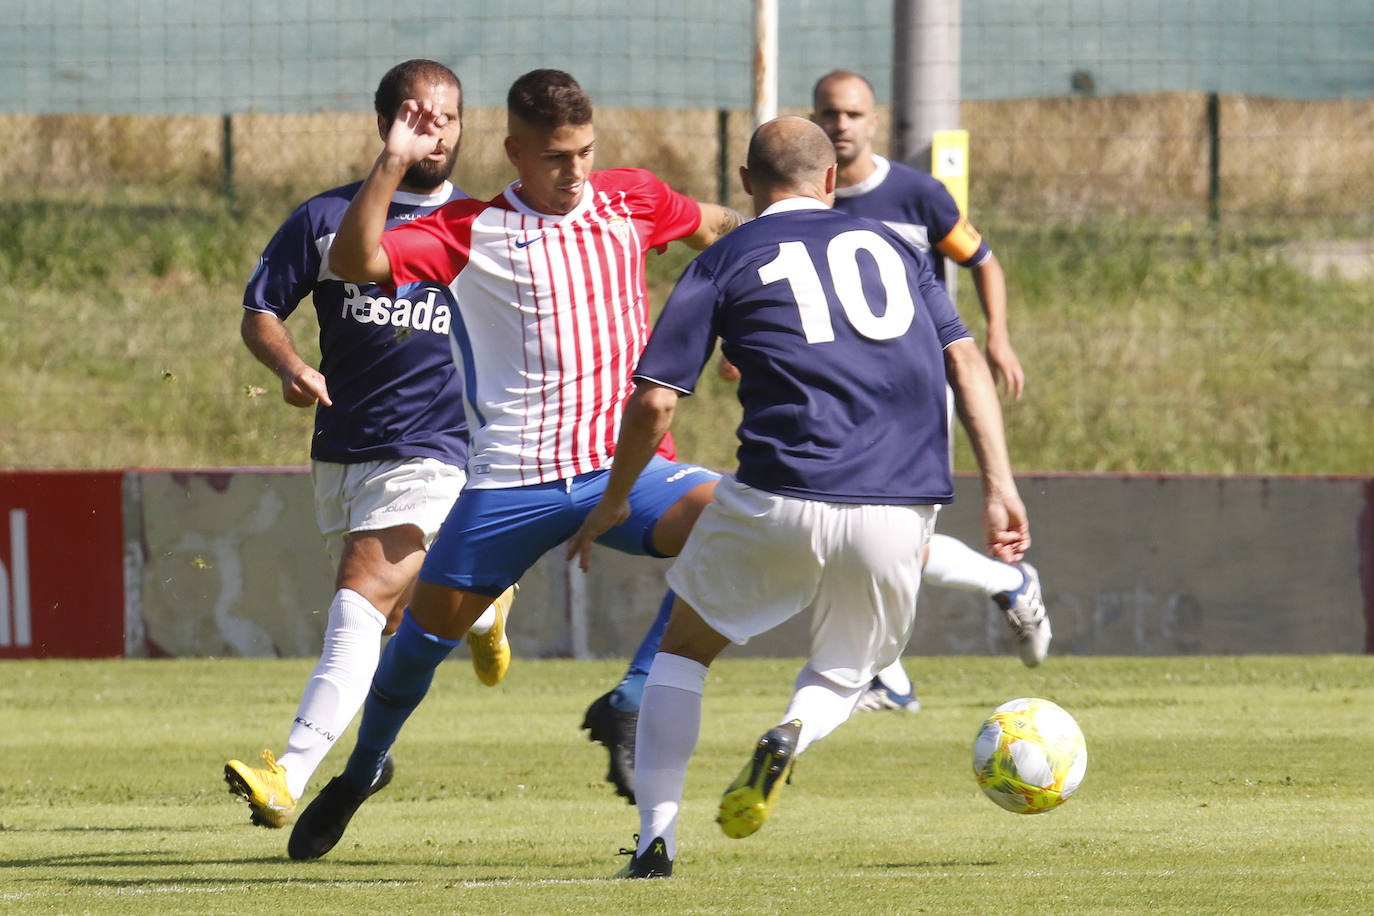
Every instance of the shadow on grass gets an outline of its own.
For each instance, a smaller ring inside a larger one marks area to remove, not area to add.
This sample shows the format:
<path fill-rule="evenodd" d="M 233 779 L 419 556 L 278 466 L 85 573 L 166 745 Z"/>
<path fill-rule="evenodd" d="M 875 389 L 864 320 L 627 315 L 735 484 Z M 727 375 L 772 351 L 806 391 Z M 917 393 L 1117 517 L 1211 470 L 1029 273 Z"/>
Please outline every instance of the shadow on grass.
<path fill-rule="evenodd" d="M 13 828 L 30 833 L 84 833 L 88 832 L 93 833 L 110 832 L 115 833 L 138 833 L 142 832 L 173 833 L 204 832 L 205 828 L 201 825 L 163 826 L 151 825 L 99 826 L 76 826 L 75 825 L 45 828 Z"/>
<path fill-rule="evenodd" d="M 977 867 L 981 868 L 1001 866 L 1002 862 L 995 860 L 923 860 L 910 862 L 880 862 L 856 865 L 859 870 L 871 869 L 876 870 L 919 869 Z"/>
<path fill-rule="evenodd" d="M 257 876 L 245 877 L 180 877 L 164 879 L 73 879 L 66 882 L 71 888 L 110 888 L 114 889 L 137 888 L 213 888 L 235 886 L 343 887 L 347 886 L 368 887 L 406 887 L 420 885 L 420 880 L 339 879 L 311 880 Z"/>
<path fill-rule="evenodd" d="M 153 855 L 147 850 L 130 850 L 126 852 L 67 853 L 18 859 L 0 858 L 0 868 L 55 868 L 72 867 L 95 868 L 166 867 L 217 865 L 261 865 L 270 864 L 283 865 L 291 863 L 285 856 L 270 856 L 228 859 L 208 859 L 191 856 L 171 857 L 164 855 Z M 380 865 L 385 863 L 378 862 L 358 864 Z"/>
<path fill-rule="evenodd" d="M 421 883 L 415 880 L 378 880 L 375 869 L 388 864 L 385 860 L 339 860 L 328 863 L 336 870 L 326 871 L 295 863 L 283 856 L 206 859 L 189 856 L 178 857 L 149 855 L 146 851 L 132 850 L 127 852 L 75 853 L 0 860 L 0 869 L 106 869 L 117 870 L 165 868 L 182 869 L 213 867 L 285 867 L 289 870 L 281 874 L 244 876 L 230 873 L 214 876 L 170 875 L 165 877 L 133 876 L 127 878 L 29 874 L 24 876 L 26 883 L 99 888 L 219 886 L 235 885 L 406 886 Z M 367 875 L 354 878 L 337 876 L 338 866 L 368 869 Z"/>

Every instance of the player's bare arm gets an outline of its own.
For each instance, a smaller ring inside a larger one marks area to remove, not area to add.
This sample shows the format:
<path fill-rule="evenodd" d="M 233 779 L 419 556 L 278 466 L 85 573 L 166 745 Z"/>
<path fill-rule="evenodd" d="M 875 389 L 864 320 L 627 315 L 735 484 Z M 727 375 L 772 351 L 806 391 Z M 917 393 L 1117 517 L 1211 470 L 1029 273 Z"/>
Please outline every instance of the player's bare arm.
<path fill-rule="evenodd" d="M 711 203 L 699 202 L 702 212 L 701 221 L 696 231 L 681 240 L 696 250 L 704 249 L 734 229 L 746 222 L 746 217 L 734 209 Z"/>
<path fill-rule="evenodd" d="M 1007 319 L 1007 296 L 1004 272 L 994 253 L 970 271 L 987 324 L 987 358 L 995 380 L 1000 378 L 1005 393 L 1017 400 L 1022 396 L 1025 380 L 1021 363 L 1010 343 Z"/>
<path fill-rule="evenodd" d="M 245 310 L 241 323 L 241 337 L 252 354 L 280 378 L 285 402 L 296 407 L 311 407 L 317 402 L 332 407 L 324 376 L 299 356 L 289 331 L 282 320 L 271 313 Z"/>
<path fill-rule="evenodd" d="M 1031 543 L 1027 516 L 1012 475 L 996 388 L 986 361 L 971 338 L 964 338 L 953 343 L 944 351 L 948 378 L 954 392 L 957 412 L 966 431 L 980 470 L 984 496 L 983 521 L 984 534 L 989 553 L 1004 562 L 1013 563 L 1021 559 Z"/>
<path fill-rule="evenodd" d="M 626 519 L 630 511 L 628 497 L 637 479 L 654 455 L 661 440 L 670 427 L 679 396 L 676 390 L 639 379 L 634 394 L 626 401 L 609 481 L 598 503 L 592 510 L 570 542 L 567 554 L 568 559 L 578 558 L 580 567 L 585 571 L 589 568 L 590 548 L 595 539 Z"/>
<path fill-rule="evenodd" d="M 430 99 L 422 102 L 407 100 L 402 105 L 387 135 L 384 147 L 341 221 L 330 254 L 330 270 L 343 279 L 359 283 L 390 283 L 392 265 L 380 242 L 391 200 L 409 168 L 434 152 L 439 143 L 441 131 L 448 119 Z"/>

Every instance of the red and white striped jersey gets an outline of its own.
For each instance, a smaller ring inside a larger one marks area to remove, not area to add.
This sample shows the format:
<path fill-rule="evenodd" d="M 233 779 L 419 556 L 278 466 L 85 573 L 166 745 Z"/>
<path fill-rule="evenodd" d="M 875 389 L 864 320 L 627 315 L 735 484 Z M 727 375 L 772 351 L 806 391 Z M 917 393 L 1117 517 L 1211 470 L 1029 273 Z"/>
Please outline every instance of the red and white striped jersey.
<path fill-rule="evenodd" d="M 499 488 L 559 480 L 606 467 L 614 450 L 624 403 L 633 390 L 631 375 L 648 339 L 650 329 L 644 255 L 697 230 L 701 219 L 700 206 L 642 169 L 615 169 L 590 174 L 580 205 L 560 217 L 532 211 L 518 199 L 515 183 L 489 202 L 458 201 L 382 235 L 398 294 L 410 284 L 427 281 L 446 285 L 454 310 L 449 343 L 464 386 L 471 438 L 468 487 Z"/>

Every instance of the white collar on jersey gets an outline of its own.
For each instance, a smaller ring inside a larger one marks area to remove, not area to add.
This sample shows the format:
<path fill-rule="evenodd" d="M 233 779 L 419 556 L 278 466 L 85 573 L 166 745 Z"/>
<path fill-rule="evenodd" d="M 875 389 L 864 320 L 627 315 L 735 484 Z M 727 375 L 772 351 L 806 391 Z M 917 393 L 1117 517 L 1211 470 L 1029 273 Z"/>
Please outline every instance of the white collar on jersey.
<path fill-rule="evenodd" d="M 509 184 L 504 193 L 506 199 L 517 212 L 550 222 L 557 223 L 569 219 L 573 219 L 579 216 L 591 206 L 593 191 L 590 180 L 583 181 L 583 187 L 582 198 L 574 208 L 565 214 L 548 214 L 535 210 L 527 205 L 521 200 L 516 191 L 520 183 L 518 179 Z"/>
<path fill-rule="evenodd" d="M 800 196 L 785 198 L 775 202 L 759 214 L 760 217 L 779 213 L 804 210 L 825 209 L 830 209 L 824 202 L 811 197 Z"/>
<path fill-rule="evenodd" d="M 875 170 L 868 177 L 856 184 L 844 187 L 837 187 L 834 194 L 838 198 L 847 198 L 861 195 L 871 191 L 878 187 L 887 176 L 890 170 L 890 164 L 888 160 L 874 153 Z"/>
<path fill-rule="evenodd" d="M 399 190 L 393 193 L 392 202 L 419 207 L 436 206 L 448 200 L 454 189 L 449 181 L 445 180 L 441 186 L 434 192 L 430 194 L 420 194 Z"/>

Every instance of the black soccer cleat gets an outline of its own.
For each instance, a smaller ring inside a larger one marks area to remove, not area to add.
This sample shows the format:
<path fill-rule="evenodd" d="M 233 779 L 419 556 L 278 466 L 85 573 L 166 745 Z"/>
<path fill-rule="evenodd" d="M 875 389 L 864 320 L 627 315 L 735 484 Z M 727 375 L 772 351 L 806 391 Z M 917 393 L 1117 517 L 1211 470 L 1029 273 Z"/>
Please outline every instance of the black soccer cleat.
<path fill-rule="evenodd" d="M 618 854 L 631 856 L 630 861 L 614 877 L 619 878 L 663 878 L 671 876 L 673 868 L 673 860 L 667 856 L 665 841 L 660 837 L 653 840 L 643 854 L 636 854 L 635 849 L 621 849 Z M 637 846 L 638 834 L 634 839 Z"/>
<path fill-rule="evenodd" d="M 589 731 L 589 740 L 600 743 L 607 748 L 609 755 L 609 765 L 606 780 L 614 785 L 617 793 L 631 804 L 635 804 L 634 787 L 635 739 L 639 711 L 628 712 L 616 709 L 611 703 L 611 691 L 597 698 L 587 709 L 581 727 Z"/>
<path fill-rule="evenodd" d="M 364 801 L 389 784 L 394 775 L 394 763 L 388 753 L 376 780 L 367 792 L 359 793 L 343 775 L 333 778 L 297 818 L 288 842 L 288 855 L 294 860 L 300 861 L 317 859 L 330 852 L 342 837 L 351 819 Z"/>

